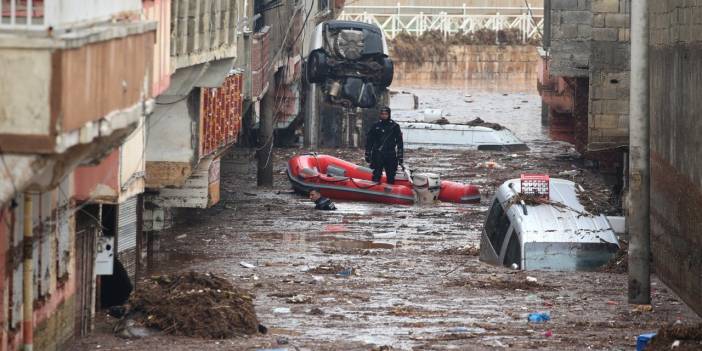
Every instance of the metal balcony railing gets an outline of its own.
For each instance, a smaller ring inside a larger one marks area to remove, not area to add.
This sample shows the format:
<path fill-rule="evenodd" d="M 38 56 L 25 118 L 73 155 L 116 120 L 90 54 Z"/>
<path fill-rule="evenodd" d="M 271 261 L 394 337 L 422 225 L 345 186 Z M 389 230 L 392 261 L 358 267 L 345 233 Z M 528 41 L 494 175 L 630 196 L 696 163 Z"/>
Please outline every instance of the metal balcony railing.
<path fill-rule="evenodd" d="M 500 8 L 490 7 L 402 6 L 398 4 L 397 6 L 346 6 L 338 19 L 364 22 L 378 25 L 385 33 L 388 38 L 393 39 L 400 33 L 404 32 L 419 36 L 428 31 L 439 31 L 446 36 L 461 33 L 468 33 L 483 29 L 487 29 L 496 31 L 516 28 L 521 31 L 523 42 L 541 37 L 543 30 L 543 9 L 533 9 L 517 7 Z"/>
<path fill-rule="evenodd" d="M 50 28 L 58 29 L 88 24 L 107 20 L 125 13 L 142 10 L 142 0 L 19 0 L 0 0 L 0 30 L 45 30 Z"/>

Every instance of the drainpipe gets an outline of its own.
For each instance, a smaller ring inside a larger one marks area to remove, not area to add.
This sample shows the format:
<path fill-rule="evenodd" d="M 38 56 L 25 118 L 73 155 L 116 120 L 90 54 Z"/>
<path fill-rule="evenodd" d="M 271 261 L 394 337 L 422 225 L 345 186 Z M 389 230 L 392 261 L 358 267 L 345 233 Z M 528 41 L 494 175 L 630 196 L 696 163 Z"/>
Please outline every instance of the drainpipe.
<path fill-rule="evenodd" d="M 32 351 L 33 347 L 33 255 L 33 234 L 32 211 L 32 195 L 25 193 L 24 198 L 23 231 L 23 253 L 24 257 L 23 266 L 23 320 L 22 324 L 23 328 L 23 351 Z"/>
<path fill-rule="evenodd" d="M 648 6 L 649 0 L 639 0 L 631 2 L 631 67 L 629 141 L 630 145 L 629 164 L 629 176 L 630 184 L 627 222 L 630 239 L 628 254 L 628 302 L 634 304 L 650 304 L 650 152 L 649 88 L 648 39 L 649 35 L 648 16 Z"/>

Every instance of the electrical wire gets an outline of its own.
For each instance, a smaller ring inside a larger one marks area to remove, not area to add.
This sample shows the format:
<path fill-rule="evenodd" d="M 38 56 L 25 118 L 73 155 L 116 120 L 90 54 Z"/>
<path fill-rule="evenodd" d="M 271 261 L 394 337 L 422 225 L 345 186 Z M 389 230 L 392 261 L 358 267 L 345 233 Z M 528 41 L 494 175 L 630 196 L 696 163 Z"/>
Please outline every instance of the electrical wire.
<path fill-rule="evenodd" d="M 271 162 L 274 142 L 274 132 L 273 132 L 266 143 L 260 148 L 262 149 L 268 147 L 267 156 L 266 161 L 263 168 L 267 168 Z M 314 6 L 314 1 L 311 1 L 309 9 L 301 26 L 300 30 L 292 43 L 293 47 L 297 43 L 307 24 L 311 13 Z M 278 113 L 283 101 L 284 101 L 284 95 L 281 99 L 281 105 L 277 107 L 274 112 L 274 116 L 273 125 L 276 124 L 279 117 Z M 285 46 L 285 42 L 289 29 L 288 30 L 276 57 L 280 53 Z M 291 25 L 295 21 L 290 21 Z M 294 17 L 297 12 L 292 15 Z M 272 59 L 269 63 L 273 63 Z"/>

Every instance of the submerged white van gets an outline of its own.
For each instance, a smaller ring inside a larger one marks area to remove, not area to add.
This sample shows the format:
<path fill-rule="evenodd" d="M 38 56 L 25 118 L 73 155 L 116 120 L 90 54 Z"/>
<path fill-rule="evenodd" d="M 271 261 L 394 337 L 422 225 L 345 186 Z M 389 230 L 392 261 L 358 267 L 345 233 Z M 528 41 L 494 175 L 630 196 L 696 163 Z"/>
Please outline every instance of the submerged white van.
<path fill-rule="evenodd" d="M 544 204 L 528 204 L 521 201 L 516 201 L 521 190 L 521 179 L 512 179 L 501 185 L 498 189 L 488 214 L 481 237 L 480 252 L 480 260 L 491 264 L 500 265 L 526 270 L 579 271 L 594 270 L 607 263 L 617 253 L 619 246 L 617 236 L 605 215 L 595 215 L 588 213 L 578 199 L 576 190 L 583 191 L 578 185 L 571 181 L 560 179 L 549 179 L 549 201 Z"/>

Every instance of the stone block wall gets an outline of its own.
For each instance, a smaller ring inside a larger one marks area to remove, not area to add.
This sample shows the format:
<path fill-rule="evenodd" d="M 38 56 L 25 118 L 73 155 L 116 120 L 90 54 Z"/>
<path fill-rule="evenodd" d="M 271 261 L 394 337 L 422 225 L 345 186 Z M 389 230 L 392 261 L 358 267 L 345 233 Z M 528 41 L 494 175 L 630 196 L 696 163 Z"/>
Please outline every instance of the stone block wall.
<path fill-rule="evenodd" d="M 395 69 L 393 85 L 400 85 L 404 83 L 461 80 L 481 80 L 490 79 L 499 80 L 536 81 L 538 54 L 537 48 L 533 46 L 507 46 L 485 45 L 453 45 L 448 48 L 447 54 L 442 57 L 431 57 L 418 63 L 395 57 L 391 51 L 391 56 L 395 65 Z"/>
<path fill-rule="evenodd" d="M 589 130 L 588 150 L 595 151 L 614 148 L 619 146 L 628 145 L 629 95 L 630 49 L 630 6 L 631 0 L 592 0 L 591 4 L 592 12 L 592 30 L 591 55 L 589 75 L 590 93 L 588 126 Z"/>
<path fill-rule="evenodd" d="M 551 45 L 550 50 L 551 60 L 550 73 L 555 76 L 578 77 L 588 77 L 590 62 L 593 17 L 591 9 L 591 0 L 551 0 Z"/>
<path fill-rule="evenodd" d="M 651 171 L 651 241 L 653 258 L 656 274 L 698 313 L 702 315 L 702 223 L 702 159 L 699 152 L 702 148 L 702 97 L 700 89 L 702 82 L 702 3 L 689 1 L 660 0 L 649 2 L 650 40 L 649 48 L 650 68 Z"/>

